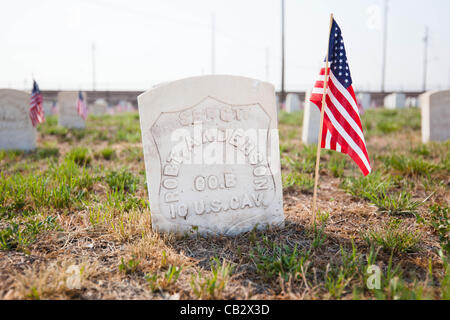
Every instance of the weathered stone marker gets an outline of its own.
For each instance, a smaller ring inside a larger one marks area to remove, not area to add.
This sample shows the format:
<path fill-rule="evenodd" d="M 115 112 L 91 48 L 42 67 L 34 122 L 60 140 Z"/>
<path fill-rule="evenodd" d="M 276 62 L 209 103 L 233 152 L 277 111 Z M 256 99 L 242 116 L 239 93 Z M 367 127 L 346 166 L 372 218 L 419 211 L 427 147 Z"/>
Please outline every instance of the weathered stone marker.
<path fill-rule="evenodd" d="M 406 97 L 404 93 L 391 93 L 384 98 L 384 107 L 388 109 L 392 109 L 403 108 L 405 107 L 405 103 Z"/>
<path fill-rule="evenodd" d="M 320 124 L 320 117 L 321 115 L 319 110 L 316 105 L 312 104 L 309 100 L 310 100 L 311 92 L 307 91 L 305 94 L 304 115 L 303 120 L 302 135 L 302 139 L 303 143 L 308 144 L 317 144 Z"/>
<path fill-rule="evenodd" d="M 286 101 L 286 105 L 285 103 L 286 108 L 286 112 L 292 112 L 299 111 L 301 108 L 301 102 L 299 96 L 296 94 L 287 94 Z"/>
<path fill-rule="evenodd" d="M 107 111 L 108 105 L 105 99 L 97 99 L 94 103 L 89 105 L 89 112 L 95 115 L 102 115 L 107 113 Z"/>
<path fill-rule="evenodd" d="M 213 75 L 183 79 L 159 86 L 138 96 L 138 101 L 151 213 L 153 228 L 165 232 L 235 235 L 256 228 L 263 228 L 268 225 L 283 225 L 284 221 L 276 109 L 274 88 L 271 84 L 243 77 Z"/>
<path fill-rule="evenodd" d="M 36 148 L 36 131 L 33 127 L 29 115 L 30 94 L 23 91 L 8 89 L 0 89 L 0 149 L 5 150 L 11 149 L 32 150 Z"/>
<path fill-rule="evenodd" d="M 360 103 L 364 111 L 370 108 L 371 106 L 371 97 L 370 93 L 358 93 L 356 96 L 358 103 Z"/>
<path fill-rule="evenodd" d="M 63 127 L 70 128 L 81 129 L 85 128 L 85 122 L 83 118 L 77 113 L 77 107 L 78 91 L 62 91 L 58 93 L 58 101 L 59 111 L 58 124 Z M 87 101 L 85 93 L 82 93 L 85 102 Z"/>
<path fill-rule="evenodd" d="M 419 100 L 421 111 L 422 137 L 423 144 L 432 141 L 445 141 L 450 139 L 450 90 L 445 91 L 433 91 L 427 92 L 419 96 Z"/>

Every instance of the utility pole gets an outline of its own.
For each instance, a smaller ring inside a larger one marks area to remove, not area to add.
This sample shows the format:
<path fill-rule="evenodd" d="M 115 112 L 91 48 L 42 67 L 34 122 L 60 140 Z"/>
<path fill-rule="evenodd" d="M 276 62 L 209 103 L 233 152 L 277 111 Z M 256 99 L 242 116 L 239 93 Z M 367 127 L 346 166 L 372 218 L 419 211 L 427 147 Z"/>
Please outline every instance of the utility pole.
<path fill-rule="evenodd" d="M 215 15 L 216 14 L 212 13 L 211 22 L 211 74 L 215 74 Z"/>
<path fill-rule="evenodd" d="M 93 42 L 92 45 L 92 81 L 93 91 L 96 91 L 96 60 L 95 53 L 96 49 L 95 42 Z"/>
<path fill-rule="evenodd" d="M 270 54 L 269 47 L 266 47 L 265 54 L 266 61 L 264 62 L 266 63 L 265 68 L 265 73 L 266 81 L 269 82 L 270 76 L 269 71 L 270 73 Z"/>
<path fill-rule="evenodd" d="M 285 102 L 285 95 L 286 97 L 285 90 L 285 0 L 282 0 L 281 3 L 281 56 L 281 84 L 280 101 L 280 105 L 283 106 Z"/>
<path fill-rule="evenodd" d="M 383 49 L 382 56 L 382 70 L 381 87 L 381 91 L 385 93 L 385 77 L 386 65 L 387 35 L 387 30 L 388 10 L 388 0 L 385 0 L 384 20 L 383 35 L 383 42 L 382 51 Z"/>
<path fill-rule="evenodd" d="M 423 71 L 423 84 L 422 89 L 425 93 L 426 89 L 427 72 L 428 48 L 428 26 L 426 26 L 425 29 L 425 35 L 423 40 L 424 42 L 424 52 Z"/>

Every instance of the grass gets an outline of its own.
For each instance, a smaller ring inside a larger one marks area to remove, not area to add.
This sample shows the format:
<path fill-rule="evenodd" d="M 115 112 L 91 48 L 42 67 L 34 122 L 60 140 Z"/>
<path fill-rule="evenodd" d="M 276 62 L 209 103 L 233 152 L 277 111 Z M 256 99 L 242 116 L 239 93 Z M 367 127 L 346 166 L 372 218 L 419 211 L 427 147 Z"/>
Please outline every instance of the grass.
<path fill-rule="evenodd" d="M 422 202 L 412 200 L 410 192 L 396 192 L 395 189 L 398 183 L 392 176 L 384 175 L 380 172 L 376 172 L 366 177 L 352 177 L 346 178 L 342 181 L 341 186 L 342 188 L 355 197 L 364 199 L 369 201 L 377 207 L 380 211 L 389 215 L 414 215 L 417 213 L 417 209 L 424 203 Z"/>
<path fill-rule="evenodd" d="M 128 114 L 88 117 L 86 130 L 69 130 L 59 127 L 55 117 L 48 117 L 46 123 L 38 126 L 38 149 L 33 152 L 0 150 L 0 299 L 331 299 L 450 299 L 449 236 L 448 202 L 450 196 L 448 182 L 450 142 L 421 144 L 419 110 L 406 109 L 401 112 L 394 110 L 368 110 L 363 116 L 363 127 L 374 172 L 364 178 L 348 156 L 329 151 L 321 151 L 317 223 L 311 226 L 311 205 L 316 146 L 304 146 L 301 141 L 302 113 L 281 113 L 279 117 L 285 227 L 256 230 L 233 237 L 180 237 L 153 231 L 147 189 L 138 115 Z M 366 283 L 373 280 L 374 270 L 379 270 L 379 287 L 371 290 Z M 68 287 L 67 283 L 78 280 L 80 289 Z"/>
<path fill-rule="evenodd" d="M 130 172 L 125 169 L 121 169 L 120 171 L 109 171 L 106 176 L 106 183 L 108 184 L 112 191 L 121 192 L 134 193 L 136 189 L 137 184 L 139 180 Z"/>
<path fill-rule="evenodd" d="M 279 123 L 282 124 L 300 127 L 303 121 L 303 113 L 302 111 L 298 111 L 290 113 L 283 111 L 282 110 L 279 114 L 278 118 Z"/>
<path fill-rule="evenodd" d="M 220 261 L 215 258 L 211 264 L 211 271 L 209 275 L 200 273 L 196 275 L 192 275 L 190 284 L 194 294 L 197 298 L 204 299 L 221 299 L 228 282 L 230 281 L 233 271 L 233 266 L 225 261 Z"/>
<path fill-rule="evenodd" d="M 284 176 L 284 173 L 282 177 L 283 187 L 286 192 L 287 191 L 292 190 L 297 188 L 303 192 L 310 192 L 313 190 L 314 184 L 314 180 L 310 174 L 306 174 L 295 172 L 297 171 L 293 171 Z"/>
<path fill-rule="evenodd" d="M 71 160 L 75 163 L 80 166 L 85 166 L 90 164 L 92 160 L 92 156 L 90 155 L 90 151 L 85 147 L 74 147 L 71 151 L 66 154 L 66 159 Z"/>
<path fill-rule="evenodd" d="M 161 291 L 161 292 L 169 290 L 175 284 L 179 277 L 182 271 L 182 267 L 178 267 L 171 265 L 169 265 L 166 272 L 161 275 L 156 274 L 158 273 L 146 274 L 144 279 L 147 281 L 150 288 L 152 292 Z"/>
<path fill-rule="evenodd" d="M 415 215 L 417 212 L 417 208 L 423 203 L 411 200 L 411 195 L 406 192 L 400 192 L 397 194 L 387 194 L 386 192 L 376 193 L 378 194 L 365 192 L 365 196 L 374 204 L 377 206 L 380 211 L 388 214 L 389 215 Z"/>
<path fill-rule="evenodd" d="M 266 238 L 260 246 L 259 244 L 250 252 L 250 257 L 256 267 L 257 272 L 266 280 L 276 280 L 280 277 L 286 281 L 288 281 L 291 277 L 299 280 L 306 267 L 306 263 L 310 252 L 301 252 L 295 245 L 293 249 L 287 245 L 283 245 L 270 241 Z"/>
<path fill-rule="evenodd" d="M 381 135 L 398 133 L 400 131 L 416 131 L 420 129 L 420 108 L 409 108 L 407 109 L 397 110 L 383 109 L 379 110 L 371 109 L 367 110 L 362 117 L 362 123 L 366 138 L 367 137 L 371 137 L 377 135 Z"/>
<path fill-rule="evenodd" d="M 363 236 L 369 244 L 377 245 L 388 251 L 403 252 L 412 252 L 418 250 L 418 245 L 421 239 L 420 233 L 414 230 L 410 230 L 403 225 L 400 219 L 393 218 L 389 220 L 381 227 L 375 227 L 363 233 Z"/>
<path fill-rule="evenodd" d="M 415 176 L 428 175 L 436 170 L 438 166 L 434 164 L 420 158 L 415 158 L 409 157 L 402 155 L 392 155 L 387 157 L 383 157 L 382 161 L 387 169 L 392 169 L 396 173 L 405 176 Z"/>
<path fill-rule="evenodd" d="M 110 147 L 106 147 L 100 151 L 101 156 L 106 160 L 111 160 L 116 157 L 116 154 L 114 149 Z"/>
<path fill-rule="evenodd" d="M 437 204 L 430 206 L 430 218 L 428 222 L 429 224 L 435 231 L 438 234 L 440 243 L 442 248 L 446 254 L 450 253 L 450 221 L 449 210 L 448 206 L 443 206 Z"/>
<path fill-rule="evenodd" d="M 0 231 L 0 249 L 5 250 L 24 250 L 29 245 L 34 242 L 38 234 L 48 230 L 57 230 L 58 228 L 57 222 L 56 222 L 54 217 L 49 216 L 43 221 L 39 221 L 32 219 L 28 219 L 28 221 L 21 224 L 13 222 L 10 222 L 8 226 Z"/>

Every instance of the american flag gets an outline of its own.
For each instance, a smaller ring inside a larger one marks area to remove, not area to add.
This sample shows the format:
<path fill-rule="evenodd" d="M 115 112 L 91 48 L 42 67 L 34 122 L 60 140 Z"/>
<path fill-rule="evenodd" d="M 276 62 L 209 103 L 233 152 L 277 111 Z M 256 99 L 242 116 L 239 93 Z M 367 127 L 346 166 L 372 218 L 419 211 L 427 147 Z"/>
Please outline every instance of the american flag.
<path fill-rule="evenodd" d="M 30 106 L 29 115 L 32 122 L 33 127 L 36 127 L 36 125 L 45 121 L 45 118 L 42 104 L 43 100 L 41 93 L 38 86 L 37 82 L 33 80 L 33 86 L 32 93 L 30 99 Z"/>
<path fill-rule="evenodd" d="M 352 81 L 348 64 L 343 40 L 340 28 L 333 19 L 330 35 L 328 53 L 328 59 L 330 64 L 328 69 L 327 86 L 321 143 L 321 148 L 333 150 L 347 154 L 354 160 L 365 176 L 371 172 L 371 167 L 368 155 L 356 99 L 354 91 L 352 87 Z M 320 71 L 319 77 L 314 86 L 311 96 L 310 101 L 321 109 L 325 77 L 325 66 Z"/>
<path fill-rule="evenodd" d="M 79 91 L 77 102 L 77 110 L 79 115 L 85 120 L 86 120 L 87 116 L 87 109 L 86 104 L 84 100 L 83 95 L 81 91 Z"/>

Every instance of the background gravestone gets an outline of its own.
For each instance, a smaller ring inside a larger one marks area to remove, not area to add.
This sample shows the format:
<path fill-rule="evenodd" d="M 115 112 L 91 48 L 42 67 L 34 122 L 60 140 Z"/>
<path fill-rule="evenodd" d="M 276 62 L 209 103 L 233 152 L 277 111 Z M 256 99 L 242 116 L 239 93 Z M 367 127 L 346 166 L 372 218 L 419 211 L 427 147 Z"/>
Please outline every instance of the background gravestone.
<path fill-rule="evenodd" d="M 414 108 L 418 107 L 418 101 L 417 101 L 418 99 L 414 97 L 407 97 L 405 101 L 405 106 L 409 108 Z"/>
<path fill-rule="evenodd" d="M 153 228 L 165 232 L 233 235 L 269 225 L 283 225 L 284 221 L 275 92 L 272 84 L 242 77 L 214 75 L 190 78 L 176 81 L 157 87 L 138 96 L 138 102 Z"/>
<path fill-rule="evenodd" d="M 36 149 L 36 131 L 33 127 L 29 115 L 30 94 L 23 91 L 8 89 L 0 89 L 0 149 L 6 150 L 10 149 L 31 150 Z"/>
<path fill-rule="evenodd" d="M 403 108 L 405 107 L 405 103 L 406 97 L 405 99 L 405 94 L 401 93 L 394 93 L 387 95 L 384 99 L 384 107 L 388 109 L 392 109 Z"/>
<path fill-rule="evenodd" d="M 430 141 L 445 141 L 450 139 L 450 89 L 445 91 L 433 91 L 427 92 L 419 96 L 421 112 L 422 130 L 422 142 L 426 143 Z"/>
<path fill-rule="evenodd" d="M 358 93 L 356 96 L 357 100 L 361 105 L 364 111 L 370 108 L 371 106 L 371 95 L 368 93 Z"/>
<path fill-rule="evenodd" d="M 53 103 L 53 101 L 43 101 L 42 105 L 45 116 L 52 115 Z"/>
<path fill-rule="evenodd" d="M 303 122 L 302 135 L 302 139 L 303 143 L 308 144 L 317 144 L 320 124 L 320 110 L 314 104 L 309 101 L 311 94 L 310 90 L 305 93 L 304 115 Z"/>
<path fill-rule="evenodd" d="M 287 94 L 286 101 L 286 112 L 293 112 L 298 111 L 302 108 L 300 106 L 301 102 L 299 96 L 296 94 Z"/>
<path fill-rule="evenodd" d="M 89 105 L 89 113 L 96 115 L 102 115 L 107 113 L 108 109 L 108 105 L 105 99 L 97 99 L 94 103 Z"/>
<path fill-rule="evenodd" d="M 63 127 L 70 128 L 81 129 L 85 128 L 85 122 L 83 118 L 79 115 L 77 111 L 77 107 L 78 91 L 60 91 L 58 94 L 58 103 L 59 111 L 58 124 Z M 82 93 L 86 103 L 87 98 L 85 93 Z"/>

